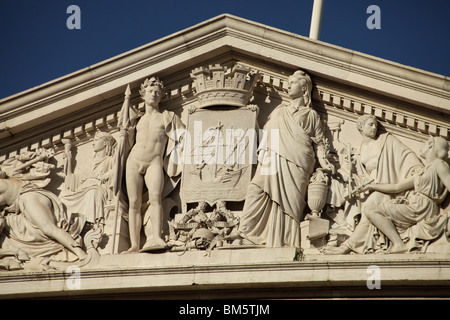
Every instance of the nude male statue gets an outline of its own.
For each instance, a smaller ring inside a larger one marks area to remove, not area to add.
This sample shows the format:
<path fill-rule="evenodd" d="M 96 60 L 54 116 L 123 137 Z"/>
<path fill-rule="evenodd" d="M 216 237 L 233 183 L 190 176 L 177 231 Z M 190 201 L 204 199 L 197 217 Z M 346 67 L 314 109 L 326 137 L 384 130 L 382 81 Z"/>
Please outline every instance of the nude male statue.
<path fill-rule="evenodd" d="M 148 191 L 149 206 L 144 216 L 145 231 L 147 240 L 141 251 L 146 251 L 150 249 L 162 249 L 167 248 L 167 244 L 161 237 L 163 220 L 162 195 L 164 184 L 164 157 L 167 151 L 167 145 L 173 131 L 184 127 L 179 117 L 169 110 L 161 110 L 159 106 L 164 90 L 163 84 L 156 76 L 144 81 L 140 92 L 145 105 L 145 112 L 140 118 L 136 126 L 135 143 L 130 152 L 126 164 L 126 184 L 129 202 L 129 226 L 131 246 L 127 252 L 138 252 L 140 248 L 140 232 L 144 221 L 141 213 L 144 183 Z M 148 223 L 145 218 L 148 216 Z"/>

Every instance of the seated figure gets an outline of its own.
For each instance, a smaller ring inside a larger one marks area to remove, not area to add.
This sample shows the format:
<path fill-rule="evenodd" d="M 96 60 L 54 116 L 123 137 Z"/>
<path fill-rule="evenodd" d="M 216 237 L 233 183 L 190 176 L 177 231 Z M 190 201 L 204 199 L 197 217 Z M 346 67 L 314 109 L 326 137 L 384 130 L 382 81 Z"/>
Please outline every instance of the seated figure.
<path fill-rule="evenodd" d="M 362 216 L 392 241 L 388 253 L 402 253 L 416 248 L 417 240 L 433 240 L 442 235 L 448 220 L 447 214 L 440 214 L 440 206 L 450 187 L 450 168 L 446 160 L 448 152 L 448 142 L 441 137 L 431 137 L 425 144 L 420 156 L 426 160 L 426 167 L 421 173 L 393 184 L 380 183 L 370 184 L 363 188 L 363 190 L 380 192 L 386 194 L 395 194 L 409 190 L 406 197 L 377 203 L 372 203 L 364 207 Z M 339 247 L 328 248 L 324 253 L 329 254 L 349 253 L 353 248 L 347 244 L 352 242 L 353 238 L 360 236 L 367 224 L 359 224 L 354 232 L 347 243 L 344 243 Z M 409 245 L 404 245 L 407 240 Z"/>
<path fill-rule="evenodd" d="M 115 140 L 109 133 L 101 132 L 97 132 L 93 142 L 94 158 L 92 162 L 91 173 L 89 177 L 85 179 L 76 187 L 72 173 L 68 172 L 68 175 L 73 177 L 66 180 L 68 190 L 65 190 L 65 194 L 60 197 L 62 201 L 67 207 L 68 214 L 76 213 L 84 215 L 88 224 L 104 225 L 104 215 L 105 207 L 112 198 L 112 187 L 111 183 L 113 171 L 113 149 L 115 144 Z"/>
<path fill-rule="evenodd" d="M 380 133 L 378 129 L 379 123 L 374 115 L 362 115 L 357 122 L 357 128 L 362 137 L 362 142 L 358 149 L 352 149 L 352 166 L 348 169 L 345 164 L 338 171 L 347 177 L 346 181 L 351 180 L 350 183 L 332 181 L 329 193 L 330 203 L 337 207 L 344 205 L 344 217 L 345 225 L 352 233 L 351 237 L 344 242 L 341 248 L 347 248 L 358 253 L 370 253 L 385 249 L 386 240 L 362 213 L 365 207 L 373 203 L 384 202 L 406 194 L 390 194 L 374 192 L 367 195 L 362 193 L 358 195 L 358 189 L 371 182 L 378 183 L 397 183 L 414 175 L 423 168 L 423 164 L 413 151 L 390 133 Z M 354 193 L 353 198 L 349 197 L 349 186 L 351 182 Z M 338 254 L 342 250 L 335 248 Z M 359 219 L 359 224 L 355 224 Z"/>
<path fill-rule="evenodd" d="M 396 193 L 411 189 L 415 189 L 403 200 L 393 200 L 382 203 L 373 204 L 365 209 L 365 214 L 369 220 L 391 240 L 392 244 L 390 251 L 392 253 L 400 253 L 408 250 L 402 239 L 401 234 L 414 227 L 418 229 L 409 234 L 409 239 L 414 239 L 419 236 L 425 240 L 431 240 L 441 234 L 447 221 L 447 215 L 439 215 L 439 205 L 440 205 L 450 189 L 450 168 L 446 160 L 448 152 L 448 143 L 443 137 L 431 137 L 425 144 L 420 156 L 426 160 L 426 167 L 423 173 L 396 184 L 370 184 L 365 189 L 372 191 L 376 191 L 386 193 Z"/>

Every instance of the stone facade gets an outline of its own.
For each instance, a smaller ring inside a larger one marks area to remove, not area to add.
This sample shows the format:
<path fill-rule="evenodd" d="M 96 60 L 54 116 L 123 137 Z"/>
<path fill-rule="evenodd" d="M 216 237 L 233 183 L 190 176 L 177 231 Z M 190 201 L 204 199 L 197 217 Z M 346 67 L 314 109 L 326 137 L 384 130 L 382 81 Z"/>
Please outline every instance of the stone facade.
<path fill-rule="evenodd" d="M 447 296 L 450 276 L 449 203 L 450 171 L 448 161 L 450 98 L 448 78 L 394 63 L 227 15 L 220 16 L 83 70 L 0 101 L 0 202 L 2 213 L 0 295 L 4 298 L 26 297 L 121 296 L 133 292 L 135 297 L 176 298 L 195 291 L 196 297 L 253 297 L 304 297 Z M 370 290 L 368 283 L 372 266 L 379 268 L 382 290 Z"/>

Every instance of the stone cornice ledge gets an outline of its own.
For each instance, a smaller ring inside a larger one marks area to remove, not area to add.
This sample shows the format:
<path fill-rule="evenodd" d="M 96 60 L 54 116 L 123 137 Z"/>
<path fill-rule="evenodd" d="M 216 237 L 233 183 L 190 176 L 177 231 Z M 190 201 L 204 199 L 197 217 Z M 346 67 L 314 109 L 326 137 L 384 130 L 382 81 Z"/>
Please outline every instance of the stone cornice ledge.
<path fill-rule="evenodd" d="M 166 294 L 195 291 L 199 294 L 203 291 L 217 290 L 221 291 L 270 289 L 302 290 L 327 290 L 339 288 L 345 297 L 345 290 L 358 290 L 367 295 L 383 295 L 383 288 L 403 288 L 403 296 L 413 296 L 419 293 L 408 293 L 408 288 L 421 288 L 420 290 L 438 289 L 450 294 L 450 260 L 448 255 L 440 254 L 405 255 L 364 255 L 328 256 L 314 255 L 304 256 L 302 261 L 263 261 L 271 256 L 274 260 L 281 259 L 280 255 L 293 256 L 295 249 L 259 249 L 261 253 L 259 257 L 253 252 L 248 253 L 249 261 L 223 262 L 233 256 L 222 251 L 222 256 L 216 254 L 209 259 L 204 259 L 204 252 L 194 252 L 186 257 L 188 263 L 180 263 L 173 265 L 164 265 L 169 259 L 162 256 L 157 257 L 146 254 L 139 254 L 132 257 L 102 256 L 105 263 L 117 262 L 109 266 L 98 265 L 81 269 L 79 276 L 79 288 L 69 289 L 71 273 L 59 271 L 35 272 L 9 272 L 0 274 L 0 298 L 51 297 L 62 297 L 110 294 Z M 368 270 L 369 266 L 379 267 L 381 290 L 376 291 L 367 289 L 367 281 L 371 274 Z M 267 297 L 267 292 L 262 291 L 261 295 L 255 294 L 260 298 Z M 130 266 L 140 261 L 147 266 Z M 194 258 L 200 262 L 194 265 L 189 263 Z M 315 292 L 311 291 L 309 295 L 313 296 Z M 304 292 L 299 295 L 308 294 Z"/>

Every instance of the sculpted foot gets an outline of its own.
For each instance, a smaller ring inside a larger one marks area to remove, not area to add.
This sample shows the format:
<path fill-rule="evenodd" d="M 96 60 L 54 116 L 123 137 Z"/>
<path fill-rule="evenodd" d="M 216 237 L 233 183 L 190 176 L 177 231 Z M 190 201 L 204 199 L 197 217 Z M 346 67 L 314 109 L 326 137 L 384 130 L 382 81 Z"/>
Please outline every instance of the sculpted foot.
<path fill-rule="evenodd" d="M 402 243 L 398 243 L 400 244 L 393 244 L 393 245 L 391 249 L 386 252 L 390 254 L 400 253 L 404 253 L 408 251 L 407 247 Z"/>
<path fill-rule="evenodd" d="M 143 247 L 139 252 L 144 252 L 159 251 L 163 251 L 169 248 L 169 246 L 163 239 L 159 238 L 155 238 L 151 240 L 147 240 Z"/>
<path fill-rule="evenodd" d="M 16 257 L 21 261 L 29 261 L 30 259 L 30 258 L 27 253 L 20 248 L 19 248 L 17 252 L 17 253 Z"/>
<path fill-rule="evenodd" d="M 162 238 L 159 238 L 155 239 L 155 244 L 158 245 L 163 246 L 167 246 L 167 244 Z"/>
<path fill-rule="evenodd" d="M 348 247 L 344 246 L 340 246 L 338 247 L 328 247 L 325 249 L 324 250 L 324 254 L 330 255 L 345 254 L 350 252 L 351 251 Z"/>
<path fill-rule="evenodd" d="M 83 260 L 87 257 L 87 253 L 79 247 L 74 247 L 73 250 L 74 254 L 75 253 L 81 262 Z"/>
<path fill-rule="evenodd" d="M 122 252 L 122 254 L 137 253 L 139 252 L 139 248 L 136 247 L 136 246 L 132 246 L 126 251 Z"/>

